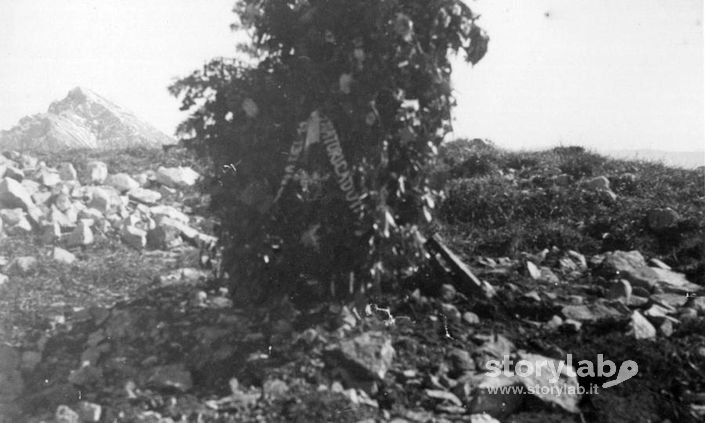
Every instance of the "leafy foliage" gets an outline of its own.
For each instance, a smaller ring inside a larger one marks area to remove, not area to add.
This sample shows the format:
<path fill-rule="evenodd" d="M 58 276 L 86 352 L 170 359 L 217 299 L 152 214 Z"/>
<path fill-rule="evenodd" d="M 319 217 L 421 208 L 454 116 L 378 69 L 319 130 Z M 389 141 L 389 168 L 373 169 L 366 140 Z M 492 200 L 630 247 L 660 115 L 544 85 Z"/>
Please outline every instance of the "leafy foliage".
<path fill-rule="evenodd" d="M 376 286 L 414 268 L 421 256 L 419 226 L 430 220 L 434 199 L 425 172 L 445 134 L 451 130 L 451 108 L 455 104 L 450 87 L 451 66 L 448 55 L 460 52 L 473 65 L 485 55 L 489 38 L 475 23 L 477 16 L 459 0 L 241 0 L 234 6 L 240 22 L 233 28 L 247 30 L 252 42 L 238 47 L 250 60 L 215 59 L 169 88 L 182 102 L 182 109 L 191 111 L 190 117 L 178 128 L 183 140 L 212 161 L 211 188 L 214 208 L 223 220 L 221 239 L 225 240 L 230 273 L 241 291 L 288 292 L 297 287 L 297 281 L 348 282 L 352 273 L 358 280 L 375 282 Z"/>

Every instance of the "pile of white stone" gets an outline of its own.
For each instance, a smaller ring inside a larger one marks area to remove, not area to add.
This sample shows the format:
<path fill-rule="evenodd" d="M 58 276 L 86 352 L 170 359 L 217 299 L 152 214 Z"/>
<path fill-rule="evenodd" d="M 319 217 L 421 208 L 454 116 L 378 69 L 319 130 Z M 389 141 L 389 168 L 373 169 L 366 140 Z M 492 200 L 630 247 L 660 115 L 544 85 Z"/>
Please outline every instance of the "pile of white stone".
<path fill-rule="evenodd" d="M 200 197 L 184 198 L 182 189 L 195 185 L 200 175 L 189 167 L 158 168 L 133 175 L 122 173 L 110 173 L 105 162 L 95 161 L 86 164 L 87 172 L 80 179 L 72 163 L 62 163 L 55 169 L 27 154 L 11 152 L 0 155 L 0 237 L 33 233 L 38 234 L 44 243 L 52 243 L 70 248 L 92 245 L 99 236 L 116 236 L 132 248 L 170 249 L 187 242 L 197 246 L 215 243 L 215 238 L 193 227 L 201 218 L 184 213 L 189 209 L 183 204 L 189 200 L 200 204 Z M 162 200 L 170 193 L 173 200 L 168 205 Z"/>

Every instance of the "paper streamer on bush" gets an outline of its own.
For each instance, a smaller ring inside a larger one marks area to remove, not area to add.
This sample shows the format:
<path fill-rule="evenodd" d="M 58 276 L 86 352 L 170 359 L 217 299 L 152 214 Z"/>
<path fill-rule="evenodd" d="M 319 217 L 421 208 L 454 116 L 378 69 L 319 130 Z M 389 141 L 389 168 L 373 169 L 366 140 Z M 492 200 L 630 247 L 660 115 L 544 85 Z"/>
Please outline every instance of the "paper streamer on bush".
<path fill-rule="evenodd" d="M 321 140 L 325 146 L 331 164 L 334 170 L 339 187 L 344 194 L 349 209 L 358 214 L 362 208 L 362 201 L 356 191 L 352 177 L 352 173 L 343 153 L 340 141 L 331 121 L 325 117 L 320 119 L 320 132 Z"/>
<path fill-rule="evenodd" d="M 278 190 L 273 202 L 277 202 L 283 193 L 288 183 L 293 177 L 296 170 L 296 164 L 304 148 L 315 142 L 312 139 L 319 137 L 317 125 L 319 120 L 318 113 L 314 111 L 307 122 L 306 136 L 304 138 L 301 133 L 294 139 L 287 158 L 287 163 L 284 170 L 284 174 Z M 314 131 L 314 123 L 316 127 Z"/>

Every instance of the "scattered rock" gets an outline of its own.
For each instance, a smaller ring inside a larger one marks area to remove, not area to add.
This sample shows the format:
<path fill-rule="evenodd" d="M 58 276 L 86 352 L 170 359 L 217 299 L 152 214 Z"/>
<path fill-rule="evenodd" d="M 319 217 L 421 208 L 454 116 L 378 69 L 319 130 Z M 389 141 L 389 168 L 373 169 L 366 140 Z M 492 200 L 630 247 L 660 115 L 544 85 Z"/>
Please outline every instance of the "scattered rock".
<path fill-rule="evenodd" d="M 164 389 L 168 390 L 173 389 L 183 392 L 185 392 L 191 389 L 193 385 L 191 374 L 182 363 L 175 364 L 156 367 L 149 378 L 148 385 L 157 389 Z"/>
<path fill-rule="evenodd" d="M 448 402 L 453 405 L 460 407 L 463 405 L 462 401 L 455 395 L 453 393 L 446 391 L 434 389 L 426 389 L 424 392 L 427 397 L 437 400 L 442 401 Z"/>
<path fill-rule="evenodd" d="M 104 162 L 98 161 L 92 161 L 87 164 L 88 179 L 88 183 L 93 184 L 103 184 L 106 180 L 108 176 L 108 170 L 107 166 Z"/>
<path fill-rule="evenodd" d="M 5 209 L 0 209 L 0 219 L 6 227 L 10 227 L 18 225 L 24 222 L 28 223 L 25 216 L 25 212 L 19 208 L 7 208 Z"/>
<path fill-rule="evenodd" d="M 673 334 L 674 330 L 674 325 L 672 321 L 668 319 L 665 319 L 659 324 L 657 326 L 658 333 L 665 337 L 669 337 Z"/>
<path fill-rule="evenodd" d="M 658 294 L 654 294 L 650 296 L 650 300 L 657 304 L 664 306 L 668 309 L 675 310 L 685 305 L 688 299 L 685 295 L 670 293 L 662 293 Z"/>
<path fill-rule="evenodd" d="M 160 223 L 161 219 L 166 218 L 185 224 L 189 224 L 189 216 L 171 206 L 163 205 L 157 205 L 159 206 L 150 207 L 149 211 L 157 222 Z"/>
<path fill-rule="evenodd" d="M 354 375 L 359 375 L 366 379 L 383 379 L 391 365 L 395 352 L 389 336 L 381 332 L 367 332 L 350 339 L 341 341 L 338 345 L 328 349 L 326 353 L 334 358 L 339 364 L 344 366 Z"/>
<path fill-rule="evenodd" d="M 681 294 L 693 293 L 701 291 L 703 288 L 696 284 L 689 282 L 683 274 L 669 270 L 658 268 L 650 268 L 656 276 L 657 285 L 666 292 L 671 292 Z"/>
<path fill-rule="evenodd" d="M 66 212 L 68 210 L 72 207 L 72 202 L 70 196 L 64 193 L 60 193 L 54 200 L 54 205 L 58 210 L 62 212 Z"/>
<path fill-rule="evenodd" d="M 679 317 L 678 317 L 681 322 L 685 322 L 694 321 L 698 319 L 698 313 L 696 309 L 691 307 L 684 307 L 680 312 Z"/>
<path fill-rule="evenodd" d="M 455 288 L 453 285 L 447 284 L 443 284 L 440 289 L 440 298 L 445 302 L 452 302 L 455 297 L 457 293 Z"/>
<path fill-rule="evenodd" d="M 458 376 L 468 371 L 476 370 L 475 364 L 471 356 L 467 351 L 455 348 L 448 353 L 448 359 L 450 363 L 450 375 L 454 375 Z"/>
<path fill-rule="evenodd" d="M 167 250 L 174 248 L 184 243 L 180 235 L 181 231 L 177 227 L 166 224 L 162 224 L 147 232 L 146 244 L 149 248 Z"/>
<path fill-rule="evenodd" d="M 472 312 L 464 312 L 462 316 L 463 321 L 471 325 L 479 324 L 480 323 L 480 319 L 478 315 Z"/>
<path fill-rule="evenodd" d="M 30 194 L 27 190 L 25 186 L 13 179 L 6 177 L 0 182 L 0 208 L 20 208 L 26 211 L 35 208 L 35 206 Z"/>
<path fill-rule="evenodd" d="M 121 231 L 121 238 L 124 243 L 134 248 L 139 250 L 143 249 L 146 245 L 147 241 L 147 232 L 134 226 L 130 225 L 124 225 Z"/>
<path fill-rule="evenodd" d="M 472 414 L 470 417 L 470 423 L 500 423 L 499 421 L 488 414 L 484 413 L 479 413 L 481 414 Z"/>
<path fill-rule="evenodd" d="M 521 383 L 514 378 L 501 374 L 494 376 L 484 372 L 475 384 L 475 388 L 468 404 L 468 409 L 474 414 L 485 413 L 498 418 L 504 418 L 520 408 L 523 402 L 523 394 L 521 388 Z M 501 388 L 506 388 L 504 392 L 500 391 Z"/>
<path fill-rule="evenodd" d="M 189 187 L 194 185 L 200 176 L 199 174 L 189 167 L 174 167 L 170 168 L 162 167 L 158 167 L 156 174 L 156 180 L 160 183 L 169 187 L 174 188 Z"/>
<path fill-rule="evenodd" d="M 455 306 L 451 304 L 442 303 L 440 306 L 443 314 L 448 320 L 452 322 L 460 322 L 461 318 L 461 314 L 459 310 Z"/>
<path fill-rule="evenodd" d="M 210 274 L 205 270 L 193 268 L 179 268 L 158 277 L 158 283 L 163 286 L 172 285 L 179 283 L 188 284 L 194 284 L 207 279 Z"/>
<path fill-rule="evenodd" d="M 77 181 L 78 177 L 77 178 L 77 173 L 72 163 L 65 162 L 59 165 L 58 170 L 59 175 L 62 181 Z"/>
<path fill-rule="evenodd" d="M 289 390 L 288 385 L 283 381 L 279 379 L 268 379 L 263 383 L 262 390 L 265 397 L 274 399 L 279 398 L 285 395 Z"/>
<path fill-rule="evenodd" d="M 630 334 L 634 336 L 637 339 L 651 339 L 656 337 L 656 330 L 650 322 L 642 315 L 638 311 L 634 311 L 632 314 L 630 328 Z"/>
<path fill-rule="evenodd" d="M 62 180 L 58 172 L 53 171 L 48 169 L 42 169 L 35 178 L 40 184 L 46 187 L 53 187 L 62 182 Z"/>
<path fill-rule="evenodd" d="M 5 170 L 4 175 L 0 175 L 6 177 L 11 178 L 19 182 L 21 182 L 24 178 L 24 173 L 19 169 L 13 166 L 8 166 Z"/>
<path fill-rule="evenodd" d="M 524 384 L 529 393 L 537 397 L 546 403 L 558 406 L 569 413 L 580 413 L 578 405 L 581 398 L 577 376 L 574 370 L 566 363 L 536 354 L 518 352 L 519 360 L 514 368 L 517 380 Z"/>
<path fill-rule="evenodd" d="M 672 270 L 672 268 L 662 261 L 656 258 L 650 258 L 649 263 L 654 267 L 666 270 Z"/>
<path fill-rule="evenodd" d="M 596 191 L 601 190 L 610 190 L 610 184 L 609 179 L 605 176 L 598 176 L 584 181 L 583 186 L 586 188 L 591 189 Z"/>
<path fill-rule="evenodd" d="M 97 210 L 103 213 L 106 213 L 116 207 L 119 204 L 116 200 L 116 196 L 109 191 L 103 188 L 96 188 L 91 189 L 91 198 L 87 205 L 89 207 Z"/>
<path fill-rule="evenodd" d="M 9 278 L 7 275 L 0 273 L 0 286 L 2 286 L 6 284 L 9 280 Z"/>
<path fill-rule="evenodd" d="M 477 342 L 481 342 L 483 344 L 474 350 L 472 355 L 475 361 L 476 368 L 482 370 L 489 370 L 489 364 L 491 361 L 498 360 L 502 362 L 510 355 L 514 349 L 514 344 L 504 336 L 499 334 L 494 334 L 492 335 L 476 335 L 475 337 Z"/>
<path fill-rule="evenodd" d="M 70 247 L 84 246 L 92 244 L 94 242 L 94 238 L 93 233 L 90 227 L 91 225 L 91 221 L 87 219 L 79 220 L 75 229 L 69 236 L 66 244 Z"/>
<path fill-rule="evenodd" d="M 29 179 L 24 179 L 20 184 L 26 191 L 30 196 L 42 190 L 42 188 L 41 184 L 33 180 Z"/>
<path fill-rule="evenodd" d="M 64 213 L 57 209 L 56 207 L 52 206 L 50 214 L 48 220 L 50 223 L 54 223 L 58 224 L 62 228 L 74 228 L 78 218 L 78 216 L 75 210 L 69 210 L 69 213 Z"/>
<path fill-rule="evenodd" d="M 601 302 L 597 302 L 589 305 L 571 305 L 563 307 L 562 313 L 565 318 L 581 322 L 595 322 L 607 319 L 617 319 L 624 316 L 621 312 L 612 307 Z"/>
<path fill-rule="evenodd" d="M 623 279 L 619 279 L 609 285 L 609 286 L 606 298 L 610 299 L 623 300 L 626 302 L 628 302 L 632 294 L 632 289 L 631 285 L 628 280 Z"/>
<path fill-rule="evenodd" d="M 80 417 L 74 410 L 69 407 L 65 405 L 59 405 L 55 413 L 54 422 L 57 423 L 81 423 Z"/>
<path fill-rule="evenodd" d="M 138 187 L 130 190 L 127 194 L 129 198 L 144 204 L 151 205 L 155 205 L 161 200 L 162 196 L 159 192 L 151 190 Z"/>
<path fill-rule="evenodd" d="M 110 175 L 106 178 L 105 183 L 110 186 L 114 187 L 116 189 L 121 193 L 140 188 L 139 183 L 126 173 L 118 173 L 116 174 Z"/>
<path fill-rule="evenodd" d="M 529 261 L 527 261 L 526 265 L 528 273 L 531 278 L 535 280 L 539 280 L 541 277 L 541 272 L 539 268 L 533 262 Z"/>
<path fill-rule="evenodd" d="M 59 247 L 55 247 L 52 256 L 55 261 L 66 264 L 73 264 L 76 260 L 76 256 L 70 252 Z"/>
<path fill-rule="evenodd" d="M 641 287 L 651 292 L 651 290 L 658 280 L 658 275 L 652 268 L 648 267 L 643 256 L 637 251 L 632 251 L 628 252 L 622 251 L 613 251 L 605 254 L 605 258 L 602 265 L 606 272 L 618 275 L 626 279 L 635 287 Z"/>
<path fill-rule="evenodd" d="M 86 219 L 93 220 L 94 222 L 103 220 L 105 217 L 101 211 L 94 208 L 84 208 L 78 212 L 78 219 Z"/>

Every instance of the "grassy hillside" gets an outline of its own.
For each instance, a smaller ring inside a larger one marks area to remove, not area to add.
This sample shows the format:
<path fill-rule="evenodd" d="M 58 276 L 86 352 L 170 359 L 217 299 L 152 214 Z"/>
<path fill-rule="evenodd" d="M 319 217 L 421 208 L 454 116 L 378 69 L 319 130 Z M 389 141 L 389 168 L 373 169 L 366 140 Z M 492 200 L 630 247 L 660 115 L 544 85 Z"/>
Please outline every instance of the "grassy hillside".
<path fill-rule="evenodd" d="M 562 147 L 542 152 L 509 152 L 458 139 L 443 146 L 433 177 L 436 188 L 442 191 L 444 199 L 439 210 L 440 224 L 438 229 L 468 255 L 515 256 L 520 252 L 534 252 L 553 247 L 577 250 L 585 254 L 614 250 L 640 250 L 646 257 L 659 258 L 697 283 L 705 283 L 705 175 L 702 171 L 671 168 L 655 162 L 614 160 L 576 147 Z M 649 225 L 649 213 L 664 208 L 671 208 L 679 216 L 674 225 L 666 229 L 655 229 Z M 609 181 L 610 189 L 616 196 L 586 186 L 587 180 L 604 175 Z"/>

